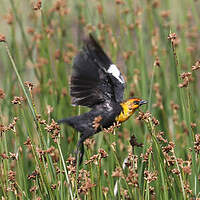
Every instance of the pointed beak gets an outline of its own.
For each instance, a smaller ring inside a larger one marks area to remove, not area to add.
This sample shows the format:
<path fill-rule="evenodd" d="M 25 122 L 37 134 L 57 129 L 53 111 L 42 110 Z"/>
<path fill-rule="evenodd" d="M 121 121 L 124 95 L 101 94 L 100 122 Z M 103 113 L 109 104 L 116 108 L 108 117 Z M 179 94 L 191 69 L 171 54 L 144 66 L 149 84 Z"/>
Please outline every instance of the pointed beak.
<path fill-rule="evenodd" d="M 139 106 L 144 105 L 142 104 L 147 104 L 148 102 L 149 101 L 142 100 L 139 102 Z"/>

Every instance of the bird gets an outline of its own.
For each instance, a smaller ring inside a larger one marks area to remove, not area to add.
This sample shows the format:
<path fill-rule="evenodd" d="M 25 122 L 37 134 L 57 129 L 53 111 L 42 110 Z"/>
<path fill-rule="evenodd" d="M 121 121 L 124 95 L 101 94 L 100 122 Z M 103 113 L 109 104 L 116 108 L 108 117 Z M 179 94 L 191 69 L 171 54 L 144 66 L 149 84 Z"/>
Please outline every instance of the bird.
<path fill-rule="evenodd" d="M 82 48 L 77 54 L 74 59 L 72 67 L 72 73 L 70 83 L 70 92 L 72 105 L 77 106 L 85 106 L 90 108 L 90 111 L 79 115 L 62 119 L 57 122 L 60 123 L 65 123 L 77 130 L 80 134 L 80 138 L 78 141 L 75 153 L 79 159 L 79 163 L 82 163 L 84 152 L 84 146 L 83 142 L 88 138 L 101 131 L 110 127 L 115 123 L 120 124 L 124 122 L 141 106 L 148 103 L 147 101 L 139 98 L 131 98 L 124 100 L 125 81 L 119 69 L 111 60 L 104 51 L 92 34 L 89 34 L 84 41 L 84 44 Z"/>

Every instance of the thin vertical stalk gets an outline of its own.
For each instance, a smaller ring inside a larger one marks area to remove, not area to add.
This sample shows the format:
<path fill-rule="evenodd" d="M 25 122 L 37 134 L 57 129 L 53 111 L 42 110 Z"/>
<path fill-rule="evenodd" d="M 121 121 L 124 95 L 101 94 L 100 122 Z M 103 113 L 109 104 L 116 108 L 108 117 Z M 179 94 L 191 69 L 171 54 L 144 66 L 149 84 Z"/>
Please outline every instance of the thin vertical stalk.
<path fill-rule="evenodd" d="M 65 175 L 69 189 L 69 191 L 71 199 L 71 200 L 75 199 L 73 197 L 71 185 L 68 175 L 65 163 L 64 159 L 60 145 L 60 143 L 61 142 L 57 141 L 57 144 L 61 158 L 63 167 L 64 169 Z"/>

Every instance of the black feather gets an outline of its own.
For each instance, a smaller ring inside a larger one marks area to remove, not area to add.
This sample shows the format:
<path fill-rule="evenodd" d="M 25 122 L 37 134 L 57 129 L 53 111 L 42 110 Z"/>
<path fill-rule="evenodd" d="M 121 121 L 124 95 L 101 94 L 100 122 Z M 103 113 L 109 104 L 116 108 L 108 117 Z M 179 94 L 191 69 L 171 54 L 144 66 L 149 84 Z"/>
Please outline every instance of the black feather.
<path fill-rule="evenodd" d="M 91 34 L 90 34 L 88 38 L 85 41 L 85 46 L 83 48 L 88 54 L 93 61 L 96 62 L 96 63 L 100 68 L 104 70 L 108 70 L 109 66 L 113 63 L 112 62 L 102 49 L 100 45 L 99 45 Z"/>

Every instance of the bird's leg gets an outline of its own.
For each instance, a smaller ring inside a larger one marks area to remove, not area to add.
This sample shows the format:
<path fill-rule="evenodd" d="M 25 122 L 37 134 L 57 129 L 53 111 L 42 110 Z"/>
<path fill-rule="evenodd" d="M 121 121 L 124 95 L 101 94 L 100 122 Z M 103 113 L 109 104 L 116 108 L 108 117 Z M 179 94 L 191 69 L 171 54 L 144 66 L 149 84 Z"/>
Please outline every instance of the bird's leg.
<path fill-rule="evenodd" d="M 87 137 L 88 139 L 88 135 L 86 134 L 81 134 L 81 138 L 79 139 L 75 153 L 76 155 L 76 163 L 78 159 L 79 161 L 79 166 L 82 162 L 84 153 L 84 146 L 83 142 L 84 142 Z M 78 157 L 79 155 L 79 159 Z"/>
<path fill-rule="evenodd" d="M 76 151 L 75 152 L 76 164 L 78 161 L 79 165 L 82 163 L 84 152 L 84 146 L 83 142 L 80 143 L 78 142 Z"/>

